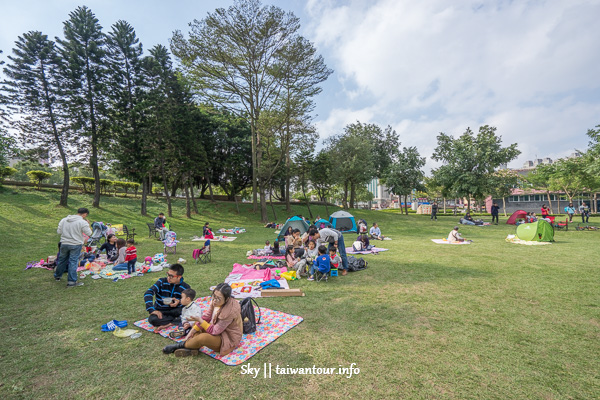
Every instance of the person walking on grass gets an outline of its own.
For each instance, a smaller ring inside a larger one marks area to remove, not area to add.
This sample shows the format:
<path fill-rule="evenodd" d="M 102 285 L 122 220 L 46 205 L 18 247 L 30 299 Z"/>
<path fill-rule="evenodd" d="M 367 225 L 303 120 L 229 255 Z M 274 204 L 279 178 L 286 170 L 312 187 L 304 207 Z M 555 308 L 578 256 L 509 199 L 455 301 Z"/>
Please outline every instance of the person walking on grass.
<path fill-rule="evenodd" d="M 91 236 L 92 232 L 89 221 L 86 218 L 90 211 L 86 208 L 79 208 L 76 215 L 70 215 L 62 219 L 59 223 L 57 233 L 61 235 L 58 260 L 56 269 L 54 275 L 55 281 L 60 281 L 64 272 L 68 271 L 68 277 L 67 288 L 82 286 L 84 282 L 78 282 L 77 270 L 82 247 L 84 243 L 84 239 L 83 235 Z"/>
<path fill-rule="evenodd" d="M 437 218 L 438 206 L 437 202 L 433 202 L 433 203 L 431 207 L 431 218 L 429 219 L 434 220 L 434 218 L 437 222 Z"/>
<path fill-rule="evenodd" d="M 494 202 L 492 206 L 491 207 L 492 222 L 493 224 L 495 219 L 495 225 L 498 225 L 499 207 L 498 204 Z"/>
<path fill-rule="evenodd" d="M 568 206 L 564 208 L 565 213 L 567 214 L 569 218 L 569 222 L 572 222 L 573 216 L 575 213 L 575 209 L 573 205 L 573 203 L 569 203 L 569 205 Z"/>

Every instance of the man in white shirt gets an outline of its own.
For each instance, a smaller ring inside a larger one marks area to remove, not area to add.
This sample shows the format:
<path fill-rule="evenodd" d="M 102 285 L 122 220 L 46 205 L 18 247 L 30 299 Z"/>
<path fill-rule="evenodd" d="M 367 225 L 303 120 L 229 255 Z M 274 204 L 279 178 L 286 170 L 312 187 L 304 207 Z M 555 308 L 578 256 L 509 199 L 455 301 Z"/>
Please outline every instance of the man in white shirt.
<path fill-rule="evenodd" d="M 372 239 L 383 240 L 384 240 L 384 236 L 381 233 L 381 231 L 377 223 L 373 223 L 373 225 L 370 229 L 369 233 L 370 233 Z"/>
<path fill-rule="evenodd" d="M 62 219 L 59 223 L 57 233 L 61 236 L 59 254 L 57 265 L 54 275 L 55 281 L 60 281 L 65 270 L 68 270 L 68 280 L 67 287 L 70 288 L 83 285 L 83 282 L 77 282 L 77 270 L 82 247 L 84 243 L 84 239 L 83 234 L 91 237 L 92 233 L 89 222 L 85 219 L 89 213 L 88 208 L 79 208 L 76 215 L 70 215 Z"/>
<path fill-rule="evenodd" d="M 458 231 L 459 227 L 457 226 L 455 226 L 453 230 L 449 234 L 447 239 L 450 244 L 462 242 L 466 241 L 465 240 Z"/>

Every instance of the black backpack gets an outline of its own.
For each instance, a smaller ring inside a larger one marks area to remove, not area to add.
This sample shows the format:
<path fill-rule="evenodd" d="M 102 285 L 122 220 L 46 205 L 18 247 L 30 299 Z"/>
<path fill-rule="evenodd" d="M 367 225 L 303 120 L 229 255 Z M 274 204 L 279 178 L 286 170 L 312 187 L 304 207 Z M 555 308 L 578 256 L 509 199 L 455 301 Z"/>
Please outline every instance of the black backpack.
<path fill-rule="evenodd" d="M 348 256 L 348 270 L 351 272 L 355 272 L 363 270 L 367 268 L 368 264 L 362 257 L 358 259 L 352 256 Z"/>
<path fill-rule="evenodd" d="M 256 325 L 260 323 L 261 315 L 260 308 L 256 301 L 252 298 L 249 297 L 242 300 L 240 304 L 241 308 L 241 316 L 243 323 L 243 333 L 246 334 L 254 333 L 256 330 Z M 256 304 L 259 312 L 259 319 L 257 323 L 256 320 L 253 304 Z"/>

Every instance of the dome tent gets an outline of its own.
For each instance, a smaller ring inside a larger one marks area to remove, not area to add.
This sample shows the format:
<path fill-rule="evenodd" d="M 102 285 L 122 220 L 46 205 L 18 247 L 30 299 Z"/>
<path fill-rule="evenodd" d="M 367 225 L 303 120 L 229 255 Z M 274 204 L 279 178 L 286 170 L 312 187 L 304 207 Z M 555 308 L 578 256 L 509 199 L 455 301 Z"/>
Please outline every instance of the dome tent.
<path fill-rule="evenodd" d="M 354 217 L 349 213 L 345 211 L 337 211 L 330 215 L 329 220 L 333 228 L 343 233 L 346 232 L 357 232 L 357 225 Z"/>
<path fill-rule="evenodd" d="M 527 212 L 523 210 L 517 210 L 509 217 L 506 223 L 506 224 L 510 224 L 515 225 L 518 219 L 525 219 Z"/>
<path fill-rule="evenodd" d="M 284 236 L 290 226 L 293 229 L 299 229 L 302 235 L 303 234 L 308 231 L 309 226 L 303 218 L 297 216 L 289 218 L 281 229 L 278 235 L 276 241 L 280 241 L 284 240 Z"/>
<path fill-rule="evenodd" d="M 551 224 L 546 221 L 542 220 L 537 221 L 532 223 L 522 224 L 517 227 L 516 234 L 519 239 L 527 241 L 532 241 L 549 242 L 554 241 L 554 229 Z"/>
<path fill-rule="evenodd" d="M 321 225 L 326 228 L 331 228 L 332 226 L 332 224 L 328 221 L 322 218 L 316 221 L 315 222 L 316 227 L 320 229 L 323 227 Z"/>

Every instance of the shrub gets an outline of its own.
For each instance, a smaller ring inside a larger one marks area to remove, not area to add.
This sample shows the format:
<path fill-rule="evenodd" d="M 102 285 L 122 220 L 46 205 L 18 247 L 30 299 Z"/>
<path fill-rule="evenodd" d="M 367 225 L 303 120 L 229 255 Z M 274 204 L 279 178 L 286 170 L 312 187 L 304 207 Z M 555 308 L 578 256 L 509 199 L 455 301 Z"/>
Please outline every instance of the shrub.
<path fill-rule="evenodd" d="M 72 181 L 76 183 L 82 187 L 84 192 L 90 192 L 90 189 L 94 186 L 95 182 L 94 178 L 90 177 L 85 177 L 82 176 L 78 177 L 72 177 L 71 180 Z"/>
<path fill-rule="evenodd" d="M 36 183 L 37 185 L 38 191 L 41 187 L 41 184 L 43 180 L 49 179 L 52 175 L 52 174 L 48 172 L 36 170 L 33 170 L 26 173 L 32 183 Z"/>
<path fill-rule="evenodd" d="M 0 183 L 1 185 L 4 181 L 4 179 L 17 173 L 18 172 L 17 169 L 10 167 L 6 166 L 4 167 L 0 167 Z"/>

